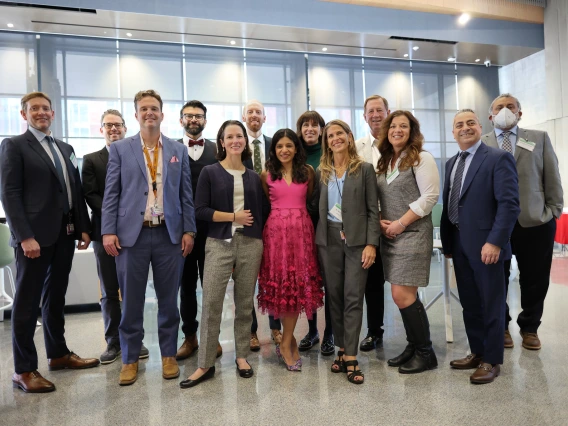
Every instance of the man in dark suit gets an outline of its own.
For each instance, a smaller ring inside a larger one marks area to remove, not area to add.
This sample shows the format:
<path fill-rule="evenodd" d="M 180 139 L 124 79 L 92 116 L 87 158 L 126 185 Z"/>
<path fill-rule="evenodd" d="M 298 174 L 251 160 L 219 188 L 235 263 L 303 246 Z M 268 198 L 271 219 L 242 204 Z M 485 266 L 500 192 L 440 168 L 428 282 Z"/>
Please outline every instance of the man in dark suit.
<path fill-rule="evenodd" d="M 90 242 L 88 213 L 83 197 L 76 157 L 72 146 L 54 138 L 50 129 L 54 114 L 49 96 L 41 92 L 31 92 L 21 99 L 21 115 L 28 124 L 28 130 L 22 135 L 4 139 L 0 147 L 0 179 L 1 199 L 11 233 L 10 245 L 15 248 L 17 274 L 16 281 L 16 291 L 12 313 L 12 335 L 15 373 L 12 379 L 13 383 L 26 392 L 38 393 L 55 391 L 54 384 L 43 378 L 38 371 L 38 358 L 33 339 L 40 302 L 49 370 L 90 368 L 99 365 L 99 359 L 82 359 L 68 349 L 64 335 L 64 314 L 65 298 L 75 249 L 74 240 L 79 240 L 77 249 L 85 250 Z"/>
<path fill-rule="evenodd" d="M 519 185 L 521 212 L 513 230 L 511 238 L 512 249 L 518 263 L 522 310 L 517 320 L 522 338 L 522 347 L 531 350 L 540 350 L 541 344 L 537 331 L 540 325 L 549 284 L 555 234 L 556 230 L 556 221 L 562 213 L 563 205 L 563 192 L 557 158 L 547 132 L 520 128 L 518 123 L 522 115 L 521 106 L 519 100 L 506 92 L 497 97 L 492 103 L 489 111 L 494 130 L 482 137 L 482 141 L 492 147 L 502 149 L 514 155 L 519 178 Z M 514 344 L 508 329 L 511 319 L 508 305 L 506 305 L 506 316 L 505 348 L 513 348 Z M 504 263 L 506 285 L 509 281 L 511 260 Z"/>
<path fill-rule="evenodd" d="M 244 161 L 244 165 L 260 175 L 265 168 L 266 159 L 268 159 L 272 138 L 264 135 L 262 131 L 262 127 L 266 120 L 264 105 L 257 100 L 249 100 L 243 108 L 243 115 L 242 120 L 245 124 L 249 141 L 253 155 L 252 158 Z M 260 350 L 260 343 L 257 335 L 258 325 L 256 312 L 253 308 L 252 315 L 252 324 L 251 329 L 250 350 L 255 351 Z M 271 315 L 269 315 L 269 322 L 272 338 L 276 345 L 279 345 L 282 339 L 280 320 L 276 319 Z"/>
<path fill-rule="evenodd" d="M 203 284 L 203 276 L 205 256 L 205 245 L 207 237 L 208 225 L 206 221 L 196 220 L 197 233 L 195 237 L 193 250 L 186 258 L 180 288 L 180 312 L 182 323 L 182 330 L 185 337 L 183 343 L 176 353 L 176 360 L 183 360 L 192 355 L 198 347 L 198 342 L 196 334 L 199 324 L 197 320 L 197 299 L 196 295 L 198 276 Z M 178 141 L 186 146 L 189 158 L 194 201 L 199 176 L 203 167 L 216 163 L 216 143 L 204 138 L 203 134 L 207 121 L 206 117 L 207 109 L 199 100 L 190 100 L 180 110 L 180 123 L 184 130 L 184 137 Z M 218 342 L 217 349 L 217 357 L 222 356 L 222 347 Z"/>
<path fill-rule="evenodd" d="M 505 318 L 505 281 L 503 273 L 503 263 L 511 258 L 510 236 L 520 211 L 519 200 L 518 179 L 513 156 L 504 151 L 489 147 L 481 142 L 481 126 L 478 118 L 472 110 L 464 109 L 456 114 L 453 125 L 453 133 L 461 152 L 447 161 L 446 168 L 441 225 L 441 238 L 445 256 L 453 259 L 460 300 L 463 308 L 463 316 L 471 352 L 467 357 L 449 362 L 451 367 L 457 369 L 477 369 L 470 377 L 470 382 L 479 384 L 490 383 L 499 375 L 504 353 L 503 342 Z"/>
<path fill-rule="evenodd" d="M 119 287 L 114 257 L 107 254 L 102 244 L 101 227 L 101 214 L 106 178 L 110 144 L 125 137 L 127 129 L 121 113 L 113 109 L 109 109 L 102 114 L 100 132 L 104 136 L 106 144 L 101 150 L 87 155 L 83 158 L 82 173 L 83 192 L 87 203 L 92 210 L 91 221 L 91 238 L 96 259 L 101 293 L 101 309 L 103 317 L 107 347 L 100 357 L 101 364 L 109 364 L 115 361 L 121 353 L 118 327 L 120 323 L 121 311 L 119 296 Z M 150 351 L 142 344 L 139 359 L 148 358 Z"/>

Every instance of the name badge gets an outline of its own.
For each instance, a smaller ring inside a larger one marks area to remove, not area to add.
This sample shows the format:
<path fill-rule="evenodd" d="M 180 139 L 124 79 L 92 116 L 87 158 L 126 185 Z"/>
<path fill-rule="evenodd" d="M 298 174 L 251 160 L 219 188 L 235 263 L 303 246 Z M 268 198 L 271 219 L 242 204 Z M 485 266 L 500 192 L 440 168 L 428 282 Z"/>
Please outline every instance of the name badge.
<path fill-rule="evenodd" d="M 78 166 L 77 160 L 75 154 L 73 153 L 71 153 L 70 160 L 75 168 L 79 167 Z"/>
<path fill-rule="evenodd" d="M 330 211 L 330 214 L 337 219 L 337 220 L 342 221 L 342 217 L 341 206 L 340 204 L 336 203 Z"/>
<path fill-rule="evenodd" d="M 151 210 L 151 215 L 155 217 L 158 217 L 163 215 L 164 214 L 163 209 L 157 206 L 152 206 L 150 210 Z"/>
<path fill-rule="evenodd" d="M 516 145 L 531 152 L 533 151 L 537 143 L 529 141 L 523 138 L 520 138 L 517 142 L 517 144 Z"/>
<path fill-rule="evenodd" d="M 389 184 L 393 182 L 399 175 L 399 171 L 397 167 L 395 170 L 391 172 L 392 173 L 386 176 L 387 184 Z"/>

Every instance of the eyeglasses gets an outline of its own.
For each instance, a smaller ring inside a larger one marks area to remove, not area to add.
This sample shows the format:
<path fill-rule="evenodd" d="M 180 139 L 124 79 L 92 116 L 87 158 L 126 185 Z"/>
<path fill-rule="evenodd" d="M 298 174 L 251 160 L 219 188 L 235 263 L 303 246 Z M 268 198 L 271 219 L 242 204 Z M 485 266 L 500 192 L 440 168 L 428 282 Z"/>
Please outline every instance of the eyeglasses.
<path fill-rule="evenodd" d="M 123 129 L 121 128 L 125 127 L 123 123 L 105 123 L 101 124 L 108 130 L 110 130 L 114 127 L 113 126 L 118 130 Z"/>
<path fill-rule="evenodd" d="M 202 120 L 206 117 L 205 116 L 204 114 L 183 114 L 183 118 L 187 119 L 185 120 L 190 120 L 194 119 L 198 120 Z"/>

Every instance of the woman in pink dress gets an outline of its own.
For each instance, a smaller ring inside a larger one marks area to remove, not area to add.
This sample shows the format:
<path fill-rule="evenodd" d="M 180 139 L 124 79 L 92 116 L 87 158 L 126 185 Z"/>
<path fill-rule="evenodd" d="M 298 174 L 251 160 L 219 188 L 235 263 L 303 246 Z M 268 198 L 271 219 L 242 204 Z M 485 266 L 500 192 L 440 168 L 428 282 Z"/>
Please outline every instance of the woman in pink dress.
<path fill-rule="evenodd" d="M 281 319 L 283 326 L 282 342 L 276 349 L 277 354 L 285 363 L 289 371 L 301 371 L 301 361 L 296 340 L 293 335 L 299 314 L 303 312 L 309 319 L 323 304 L 323 296 L 322 281 L 317 259 L 317 251 L 314 239 L 314 228 L 306 207 L 306 199 L 311 195 L 314 184 L 315 173 L 312 167 L 306 164 L 306 154 L 298 136 L 291 129 L 281 129 L 275 133 L 270 149 L 269 158 L 266 162 L 266 169 L 261 176 L 263 188 L 271 204 L 271 211 L 263 231 L 264 248 L 259 278 L 258 306 L 263 313 L 267 313 Z"/>

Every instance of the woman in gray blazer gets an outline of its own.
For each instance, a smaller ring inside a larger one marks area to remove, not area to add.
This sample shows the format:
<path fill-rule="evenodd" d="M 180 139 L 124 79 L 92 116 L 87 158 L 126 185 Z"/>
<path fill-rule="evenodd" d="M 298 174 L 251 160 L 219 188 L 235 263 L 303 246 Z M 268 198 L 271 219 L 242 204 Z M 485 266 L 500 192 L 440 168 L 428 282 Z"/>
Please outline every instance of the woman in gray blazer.
<path fill-rule="evenodd" d="M 375 172 L 372 165 L 363 161 L 357 154 L 353 135 L 348 125 L 340 120 L 331 120 L 324 129 L 321 161 L 316 180 L 319 184 L 316 193 L 318 200 L 319 221 L 316 232 L 316 242 L 321 257 L 329 299 L 334 338 L 340 349 L 330 371 L 335 373 L 346 372 L 350 383 L 363 384 L 364 378 L 357 361 L 358 342 L 362 323 L 363 305 L 368 268 L 374 263 L 380 234 Z"/>

